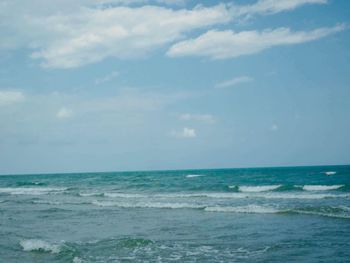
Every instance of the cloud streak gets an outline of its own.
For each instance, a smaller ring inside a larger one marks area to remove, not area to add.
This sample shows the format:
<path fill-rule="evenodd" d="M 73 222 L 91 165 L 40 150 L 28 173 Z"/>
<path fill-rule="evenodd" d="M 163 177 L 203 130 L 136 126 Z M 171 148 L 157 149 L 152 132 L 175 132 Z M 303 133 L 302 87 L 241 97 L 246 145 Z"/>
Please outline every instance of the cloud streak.
<path fill-rule="evenodd" d="M 225 59 L 254 54 L 276 46 L 284 46 L 288 45 L 299 44 L 316 40 L 344 30 L 346 28 L 343 24 L 332 27 L 319 28 L 311 31 L 293 31 L 288 28 L 284 28 L 270 29 L 262 31 L 249 31 L 235 32 L 231 30 L 219 31 L 215 30 L 211 30 L 194 39 L 185 40 L 175 44 L 168 50 L 167 55 L 171 57 L 192 56 L 201 56 L 208 57 L 212 59 Z"/>
<path fill-rule="evenodd" d="M 195 138 L 197 136 L 196 131 L 195 129 L 191 128 L 184 127 L 181 131 L 174 131 L 170 134 L 174 137 L 181 138 Z"/>
<path fill-rule="evenodd" d="M 0 106 L 4 106 L 20 102 L 24 101 L 25 97 L 23 93 L 19 91 L 11 91 L 7 90 L 3 91 L 0 90 Z"/>
<path fill-rule="evenodd" d="M 247 76 L 239 76 L 241 77 L 236 77 L 232 79 L 219 83 L 214 87 L 217 88 L 227 88 L 232 87 L 237 85 L 254 81 L 255 80 L 251 77 Z"/>
<path fill-rule="evenodd" d="M 57 112 L 56 117 L 59 119 L 66 119 L 71 118 L 73 114 L 72 110 L 69 109 L 65 107 L 63 107 Z"/>
<path fill-rule="evenodd" d="M 54 5 L 46 1 L 34 0 L 29 3 L 15 0 L 11 1 L 0 0 L 0 49 L 7 49 L 26 48 L 31 50 L 31 58 L 39 61 L 44 68 L 74 68 L 101 61 L 107 58 L 127 59 L 147 56 L 159 48 L 170 45 L 179 40 L 187 37 L 196 30 L 210 28 L 224 25 L 241 17 L 263 14 L 272 14 L 297 8 L 307 4 L 325 4 L 326 0 L 261 0 L 249 5 L 219 4 L 207 7 L 197 6 L 191 9 L 181 8 L 172 8 L 165 4 L 173 4 L 186 3 L 181 0 L 156 0 L 152 1 L 140 0 L 126 0 L 96 1 L 88 0 L 62 1 Z M 227 52 L 227 46 L 236 38 L 243 37 L 248 34 L 256 34 L 258 39 L 272 37 L 275 31 L 258 33 L 254 31 L 237 33 L 230 31 L 221 31 L 211 30 L 198 38 L 186 40 L 173 45 L 168 52 L 168 56 L 196 55 L 196 54 L 220 58 L 228 56 L 234 57 L 233 51 Z M 214 51 L 209 37 L 219 38 L 217 48 L 224 51 Z M 261 43 L 260 47 L 244 52 L 253 53 L 268 47 L 270 45 Z"/>
<path fill-rule="evenodd" d="M 255 3 L 250 5 L 240 6 L 235 6 L 234 10 L 237 16 L 250 16 L 256 14 L 273 14 L 285 11 L 293 10 L 304 5 L 317 4 L 325 4 L 329 1 L 325 0 L 260 0 Z"/>
<path fill-rule="evenodd" d="M 214 123 L 215 121 L 215 117 L 210 114 L 194 114 L 184 113 L 179 116 L 179 119 L 185 121 L 196 121 L 208 123 Z"/>

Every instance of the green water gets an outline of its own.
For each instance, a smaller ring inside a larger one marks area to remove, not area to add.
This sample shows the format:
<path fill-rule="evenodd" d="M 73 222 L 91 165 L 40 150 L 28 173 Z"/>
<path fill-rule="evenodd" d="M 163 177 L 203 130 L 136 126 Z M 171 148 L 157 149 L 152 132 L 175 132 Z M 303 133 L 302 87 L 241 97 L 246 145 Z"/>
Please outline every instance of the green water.
<path fill-rule="evenodd" d="M 306 167 L 239 169 L 104 173 L 20 175 L 0 176 L 0 262 L 225 262 L 348 262 L 350 254 L 350 166 Z"/>

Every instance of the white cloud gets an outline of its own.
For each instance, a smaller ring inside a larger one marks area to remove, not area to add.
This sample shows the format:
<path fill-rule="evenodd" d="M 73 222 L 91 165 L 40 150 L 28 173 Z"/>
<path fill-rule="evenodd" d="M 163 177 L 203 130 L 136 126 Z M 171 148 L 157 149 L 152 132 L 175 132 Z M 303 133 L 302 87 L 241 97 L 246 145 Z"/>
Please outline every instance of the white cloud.
<path fill-rule="evenodd" d="M 100 61 L 108 57 L 113 57 L 123 59 L 143 56 L 156 48 L 177 40 L 190 31 L 208 26 L 225 23 L 231 20 L 231 15 L 226 5 L 220 4 L 212 7 L 197 7 L 191 10 L 183 9 L 174 9 L 158 6 L 148 6 L 136 7 L 118 6 L 104 9 L 88 8 L 77 9 L 75 13 L 58 13 L 42 16 L 20 16 L 14 25 L 9 25 L 12 34 L 4 35 L 3 40 L 22 42 L 22 45 L 28 45 L 34 51 L 30 57 L 41 60 L 43 66 L 51 68 L 72 68 Z"/>
<path fill-rule="evenodd" d="M 249 5 L 239 6 L 235 6 L 234 10 L 237 15 L 241 16 L 248 15 L 248 16 L 256 14 L 272 14 L 284 11 L 292 10 L 304 5 L 309 4 L 325 4 L 329 1 L 325 0 L 260 0 L 253 4 Z"/>
<path fill-rule="evenodd" d="M 169 49 L 167 53 L 169 57 L 184 56 L 206 56 L 215 59 L 223 59 L 239 57 L 239 56 L 253 54 L 275 46 L 298 44 L 315 40 L 322 38 L 345 29 L 345 25 L 336 25 L 338 26 L 327 28 L 320 28 L 310 31 L 292 31 L 288 28 L 280 28 L 261 31 L 244 31 L 236 33 L 236 32 L 230 30 L 222 31 L 211 30 L 194 39 L 185 40 L 175 44 Z"/>
<path fill-rule="evenodd" d="M 98 78 L 95 80 L 95 84 L 98 85 L 102 84 L 103 83 L 108 82 L 115 78 L 119 76 L 119 72 L 118 71 L 114 71 L 110 73 L 104 76 L 105 77 Z"/>
<path fill-rule="evenodd" d="M 236 77 L 232 79 L 219 83 L 214 87 L 217 88 L 226 88 L 235 86 L 239 84 L 251 82 L 254 80 L 252 77 L 246 76 L 239 76 L 241 77 Z"/>
<path fill-rule="evenodd" d="M 14 0 L 10 1 L 0 0 L 0 48 L 7 49 L 26 48 L 32 51 L 31 57 L 40 61 L 42 66 L 50 68 L 72 68 L 100 61 L 109 57 L 121 59 L 145 56 L 154 50 L 179 40 L 195 30 L 224 24 L 240 17 L 249 15 L 275 13 L 296 8 L 306 4 L 316 4 L 325 3 L 325 0 L 259 0 L 255 4 L 239 6 L 232 4 L 222 4 L 206 7 L 200 5 L 191 9 L 179 8 L 172 8 L 163 4 L 180 4 L 186 2 L 182 0 L 105 0 L 48 1 L 38 0 L 26 1 Z M 167 54 L 173 56 L 179 55 L 190 52 L 182 49 L 185 44 L 195 40 L 190 40 L 174 45 Z M 218 37 L 220 42 L 223 33 L 228 35 L 230 31 L 219 32 L 215 31 L 210 31 L 202 37 Z M 219 49 L 224 43 L 219 42 Z"/>
<path fill-rule="evenodd" d="M 18 91 L 0 91 L 0 106 L 5 105 L 9 105 L 14 103 L 18 103 L 19 102 L 24 101 L 25 98 L 22 92 Z"/>
<path fill-rule="evenodd" d="M 59 119 L 66 119 L 71 118 L 73 114 L 72 110 L 69 109 L 65 107 L 63 107 L 57 112 L 56 117 Z"/>
<path fill-rule="evenodd" d="M 178 138 L 195 138 L 196 136 L 196 130 L 192 128 L 190 128 L 184 127 L 183 130 L 179 131 L 172 131 L 171 135 Z"/>
<path fill-rule="evenodd" d="M 185 114 L 181 114 L 179 117 L 180 120 L 189 121 L 197 121 L 209 123 L 214 123 L 215 121 L 215 117 L 210 114 L 195 114 L 183 113 Z"/>

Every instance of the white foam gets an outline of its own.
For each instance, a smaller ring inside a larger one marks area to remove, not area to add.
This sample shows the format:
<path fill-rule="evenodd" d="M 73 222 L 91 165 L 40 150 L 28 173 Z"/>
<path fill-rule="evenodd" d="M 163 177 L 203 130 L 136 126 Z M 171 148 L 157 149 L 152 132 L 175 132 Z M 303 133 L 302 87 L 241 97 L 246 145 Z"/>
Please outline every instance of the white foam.
<path fill-rule="evenodd" d="M 303 190 L 310 191 L 319 191 L 334 190 L 338 189 L 344 186 L 345 185 L 304 185 L 303 188 Z"/>
<path fill-rule="evenodd" d="M 234 207 L 224 206 L 213 206 L 207 207 L 203 210 L 210 212 L 224 212 L 243 213 L 264 213 L 262 214 L 269 213 L 276 213 L 280 211 L 276 209 L 271 207 L 254 205 L 248 205 L 246 206 L 238 206 Z"/>
<path fill-rule="evenodd" d="M 273 194 L 260 195 L 256 195 L 256 197 L 259 197 L 267 199 L 318 199 L 337 198 L 346 198 L 350 197 L 350 195 L 346 194 L 306 194 L 290 193 L 286 194 L 286 193 L 281 194 L 277 193 L 273 193 Z"/>
<path fill-rule="evenodd" d="M 236 193 L 224 192 L 194 192 L 190 193 L 169 193 L 159 194 L 141 195 L 135 194 L 127 194 L 117 193 L 119 194 L 105 193 L 104 195 L 109 197 L 113 197 L 132 198 L 132 199 L 139 198 L 159 198 L 163 199 L 170 198 L 178 199 L 189 198 L 191 199 L 196 198 L 201 198 L 224 199 L 243 199 L 250 198 L 254 199 L 258 198 L 267 199 L 313 199 L 336 198 L 344 198 L 350 197 L 350 194 L 342 194 L 318 193 L 288 192 L 246 192 L 244 193 L 240 192 Z"/>
<path fill-rule="evenodd" d="M 195 204 L 185 203 L 171 203 L 151 202 L 147 202 L 129 203 L 121 202 L 101 201 L 96 201 L 96 200 L 91 203 L 98 206 L 107 207 L 111 206 L 123 208 L 158 208 L 179 209 L 183 209 L 187 208 L 192 209 L 197 209 L 204 208 L 204 206 L 199 205 Z"/>
<path fill-rule="evenodd" d="M 43 251 L 48 252 L 55 253 L 55 254 L 60 252 L 60 247 L 59 245 L 51 244 L 45 241 L 37 239 L 31 239 L 27 240 L 24 240 L 20 241 L 20 245 L 21 245 L 24 251 Z"/>
<path fill-rule="evenodd" d="M 0 193 L 7 193 L 13 195 L 42 195 L 49 194 L 53 193 L 53 194 L 62 192 L 68 189 L 66 188 L 59 188 L 39 187 L 23 187 L 13 188 L 7 187 L 9 188 L 0 188 Z"/>
<path fill-rule="evenodd" d="M 188 178 L 193 178 L 206 176 L 207 175 L 199 174 L 189 174 L 185 176 Z"/>
<path fill-rule="evenodd" d="M 271 191 L 276 189 L 282 186 L 280 185 L 267 185 L 263 186 L 239 186 L 239 191 L 244 192 L 260 192 Z"/>
<path fill-rule="evenodd" d="M 81 258 L 77 257 L 74 257 L 72 263 L 82 263 L 83 262 Z"/>
<path fill-rule="evenodd" d="M 94 192 L 84 193 L 86 192 L 81 192 L 80 191 L 79 196 L 84 197 L 97 196 L 102 195 L 102 193 Z"/>
<path fill-rule="evenodd" d="M 328 171 L 324 173 L 329 176 L 331 175 L 334 175 L 338 172 L 334 171 Z"/>
<path fill-rule="evenodd" d="M 350 213 L 350 207 L 344 206 L 345 205 L 341 205 L 337 207 L 345 211 L 349 211 Z"/>
<path fill-rule="evenodd" d="M 350 215 L 337 214 L 331 213 L 326 213 L 310 211 L 296 210 L 292 211 L 299 214 L 301 214 L 314 215 L 327 217 L 336 218 L 346 219 L 350 219 Z"/>
<path fill-rule="evenodd" d="M 142 198 L 147 197 L 146 195 L 138 194 L 121 193 L 104 193 L 104 196 L 108 197 L 117 198 Z"/>

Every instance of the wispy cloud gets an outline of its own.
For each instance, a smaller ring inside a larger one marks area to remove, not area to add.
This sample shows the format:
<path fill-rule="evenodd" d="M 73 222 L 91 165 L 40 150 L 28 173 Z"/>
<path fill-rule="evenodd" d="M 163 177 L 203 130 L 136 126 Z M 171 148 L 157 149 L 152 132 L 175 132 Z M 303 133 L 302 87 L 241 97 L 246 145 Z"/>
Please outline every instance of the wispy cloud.
<path fill-rule="evenodd" d="M 260 0 L 253 4 L 241 6 L 237 6 L 233 9 L 238 16 L 243 16 L 245 15 L 250 16 L 256 14 L 272 14 L 295 9 L 304 5 L 311 4 L 325 4 L 329 1 L 325 0 Z"/>
<path fill-rule="evenodd" d="M 6 90 L 4 91 L 0 91 L 0 106 L 5 105 L 9 105 L 14 103 L 18 103 L 19 102 L 24 101 L 25 97 L 23 93 L 20 91 L 14 91 Z"/>
<path fill-rule="evenodd" d="M 326 0 L 260 0 L 250 5 L 220 4 L 207 7 L 200 5 L 190 8 L 172 8 L 171 5 L 185 3 L 183 0 L 102 0 L 97 2 L 92 0 L 62 1 L 57 4 L 38 0 L 26 1 L 12 0 L 2 4 L 0 10 L 1 37 L 0 48 L 5 49 L 27 48 L 32 51 L 31 58 L 39 60 L 43 67 L 54 68 L 72 68 L 98 62 L 110 57 L 120 59 L 142 57 L 161 47 L 171 44 L 187 36 L 196 30 L 226 24 L 242 17 L 260 14 L 272 14 L 297 8 L 307 4 L 325 4 Z M 219 31 L 211 30 L 197 39 L 186 40 L 172 46 L 168 52 L 168 56 L 195 55 L 202 55 L 217 58 L 235 57 L 241 54 L 251 54 L 277 44 L 269 41 L 276 33 L 284 37 L 281 29 L 260 33 L 255 31 L 237 33 L 230 31 Z M 242 39 L 246 38 L 247 46 Z M 293 32 L 287 32 L 287 37 Z M 258 42 L 253 45 L 254 40 Z"/>
<path fill-rule="evenodd" d="M 179 115 L 179 119 L 185 121 L 198 121 L 208 123 L 214 123 L 215 121 L 215 119 L 213 115 L 209 114 L 193 114 L 186 113 Z"/>
<path fill-rule="evenodd" d="M 251 77 L 247 76 L 240 76 L 229 80 L 221 82 L 216 85 L 215 84 L 215 88 L 226 88 L 235 86 L 239 84 L 246 83 L 254 81 L 255 80 Z"/>
<path fill-rule="evenodd" d="M 61 107 L 63 108 L 60 108 L 56 114 L 56 117 L 59 119 L 66 119 L 71 118 L 73 114 L 72 110 L 69 109 L 65 107 Z"/>
<path fill-rule="evenodd" d="M 40 39 L 36 40 L 36 49 L 32 54 L 32 58 L 41 60 L 44 67 L 55 68 L 72 68 L 100 61 L 108 57 L 121 58 L 130 58 L 141 57 L 159 47 L 172 42 L 180 38 L 185 34 L 199 28 L 228 22 L 232 18 L 227 5 L 220 4 L 212 7 L 198 7 L 192 10 L 182 9 L 174 9 L 158 6 L 129 7 L 125 6 L 120 6 L 103 9 L 82 9 L 75 14 L 57 14 L 43 18 L 41 23 L 37 18 L 30 18 L 26 27 L 32 26 L 37 27 L 40 23 Z"/>
<path fill-rule="evenodd" d="M 98 78 L 95 80 L 95 84 L 98 85 L 102 84 L 106 82 L 108 82 L 119 76 L 119 72 L 118 71 L 114 71 L 110 73 L 104 76 L 105 77 Z"/>
<path fill-rule="evenodd" d="M 196 131 L 195 129 L 191 128 L 184 127 L 181 131 L 173 131 L 172 130 L 171 135 L 178 138 L 195 138 L 197 136 Z"/>
<path fill-rule="evenodd" d="M 169 49 L 167 53 L 169 57 L 184 56 L 202 56 L 209 57 L 213 59 L 227 59 L 257 53 L 269 48 L 276 46 L 299 44 L 319 39 L 343 30 L 347 27 L 342 24 L 328 28 L 320 28 L 310 31 L 293 31 L 288 28 L 280 28 L 261 31 L 249 31 L 235 32 L 231 30 L 221 31 L 211 30 L 194 39 L 185 40 L 175 44 Z"/>

